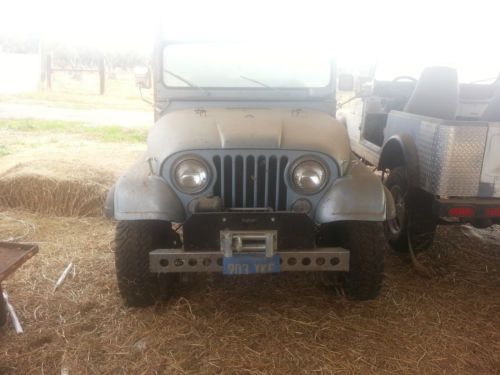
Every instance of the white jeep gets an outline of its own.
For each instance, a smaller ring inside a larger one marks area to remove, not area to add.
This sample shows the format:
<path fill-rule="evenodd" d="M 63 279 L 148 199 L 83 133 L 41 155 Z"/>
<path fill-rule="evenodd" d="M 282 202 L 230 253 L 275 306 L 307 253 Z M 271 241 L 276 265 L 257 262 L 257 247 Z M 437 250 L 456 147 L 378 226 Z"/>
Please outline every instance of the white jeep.
<path fill-rule="evenodd" d="M 148 134 L 148 152 L 118 180 L 107 199 L 107 213 L 118 221 L 116 232 L 116 268 L 120 292 L 128 305 L 141 306 L 154 303 L 161 282 L 171 289 L 178 274 L 192 272 L 220 272 L 228 275 L 293 271 L 318 271 L 343 280 L 346 294 L 357 299 L 373 299 L 381 289 L 384 266 L 384 247 L 381 223 L 394 217 L 395 211 L 391 195 L 376 176 L 353 156 L 345 127 L 335 119 L 335 70 L 329 56 L 298 46 L 261 45 L 226 43 L 170 43 L 161 40 L 155 47 L 152 71 L 156 122 Z M 142 86 L 148 86 L 148 75 L 142 75 Z"/>
<path fill-rule="evenodd" d="M 385 223 L 385 232 L 388 242 L 396 251 L 421 250 L 428 248 L 432 243 L 437 226 L 440 222 L 446 224 L 470 222 L 474 225 L 484 227 L 500 222 L 500 80 L 489 83 L 460 83 L 456 69 L 442 66 L 424 68 L 418 80 L 410 76 L 401 76 L 388 80 L 357 77 L 347 74 L 339 76 L 340 107 L 336 118 L 345 125 L 348 131 L 353 151 L 367 163 L 382 172 L 387 187 L 395 198 L 397 216 Z"/>

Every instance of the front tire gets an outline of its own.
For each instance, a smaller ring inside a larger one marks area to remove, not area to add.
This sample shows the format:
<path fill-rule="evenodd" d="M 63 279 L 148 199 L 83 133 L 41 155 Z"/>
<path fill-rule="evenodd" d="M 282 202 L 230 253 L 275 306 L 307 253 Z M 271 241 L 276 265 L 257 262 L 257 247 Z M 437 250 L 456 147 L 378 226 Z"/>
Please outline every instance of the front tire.
<path fill-rule="evenodd" d="M 392 194 L 396 205 L 396 218 L 388 221 L 384 223 L 384 234 L 391 247 L 398 252 L 408 252 L 410 243 L 415 252 L 427 249 L 432 245 L 438 221 L 437 217 L 432 211 L 433 198 L 430 194 L 422 190 L 410 187 L 407 170 L 403 167 L 395 167 L 390 173 L 385 184 Z"/>
<path fill-rule="evenodd" d="M 150 220 L 144 221 L 121 221 L 117 223 L 115 239 L 115 262 L 118 286 L 121 295 L 126 305 L 133 307 L 141 307 L 152 305 L 160 294 L 160 275 L 149 272 L 149 252 L 156 249 L 177 247 L 180 242 L 179 236 L 173 231 L 169 222 Z M 162 275 L 162 281 L 169 283 L 174 282 L 174 275 Z"/>
<path fill-rule="evenodd" d="M 377 297 L 382 286 L 384 275 L 384 265 L 385 251 L 384 240 L 380 223 L 374 222 L 354 222 L 347 222 L 348 247 L 350 251 L 350 259 L 349 272 L 346 276 L 344 282 L 344 290 L 349 298 L 357 300 L 369 300 Z"/>

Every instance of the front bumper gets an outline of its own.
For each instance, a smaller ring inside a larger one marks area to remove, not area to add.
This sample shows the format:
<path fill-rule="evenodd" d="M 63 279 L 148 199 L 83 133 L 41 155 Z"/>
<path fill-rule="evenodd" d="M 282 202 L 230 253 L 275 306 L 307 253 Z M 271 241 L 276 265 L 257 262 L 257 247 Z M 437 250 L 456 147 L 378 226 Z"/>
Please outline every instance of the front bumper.
<path fill-rule="evenodd" d="M 150 271 L 154 273 L 174 273 L 197 272 L 222 272 L 225 254 L 221 251 L 199 252 L 189 251 L 185 251 L 178 249 L 159 249 L 151 252 L 149 257 L 150 263 Z M 349 269 L 349 251 L 343 248 L 337 247 L 332 248 L 318 248 L 307 250 L 274 252 L 273 255 L 278 255 L 280 259 L 280 271 L 343 271 L 347 272 Z M 254 254 L 256 253 L 240 253 L 243 255 Z"/>
<path fill-rule="evenodd" d="M 341 247 L 316 247 L 317 228 L 313 221 L 305 214 L 286 212 L 233 212 L 195 213 L 184 224 L 183 230 L 184 244 L 183 249 L 157 249 L 151 252 L 149 258 L 151 272 L 158 273 L 202 272 L 221 272 L 228 273 L 224 266 L 228 263 L 237 264 L 241 262 L 250 262 L 248 273 L 261 273 L 287 271 L 349 271 L 349 251 Z M 274 267 L 255 266 L 263 263 Z"/>

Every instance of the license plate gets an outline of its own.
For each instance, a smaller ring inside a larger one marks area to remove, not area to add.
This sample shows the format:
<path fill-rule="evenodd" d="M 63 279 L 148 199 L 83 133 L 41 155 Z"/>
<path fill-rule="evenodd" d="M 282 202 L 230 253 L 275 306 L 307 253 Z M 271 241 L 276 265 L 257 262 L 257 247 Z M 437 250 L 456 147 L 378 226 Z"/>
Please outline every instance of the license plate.
<path fill-rule="evenodd" d="M 280 272 L 280 258 L 278 254 L 271 257 L 265 257 L 264 255 L 250 254 L 240 254 L 230 257 L 223 257 L 223 274 L 228 275 L 241 275 L 250 274 L 273 273 Z"/>

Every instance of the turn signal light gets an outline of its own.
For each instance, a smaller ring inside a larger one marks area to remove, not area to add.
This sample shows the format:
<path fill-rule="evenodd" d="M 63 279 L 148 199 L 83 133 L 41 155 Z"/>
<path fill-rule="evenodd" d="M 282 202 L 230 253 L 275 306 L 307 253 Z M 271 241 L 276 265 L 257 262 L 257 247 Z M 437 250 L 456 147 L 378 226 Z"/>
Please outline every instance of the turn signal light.
<path fill-rule="evenodd" d="M 486 208 L 485 212 L 487 217 L 492 218 L 500 217 L 500 207 L 496 207 L 494 208 Z"/>
<path fill-rule="evenodd" d="M 471 207 L 453 207 L 448 210 L 448 215 L 451 217 L 474 217 L 475 215 L 475 209 Z"/>

